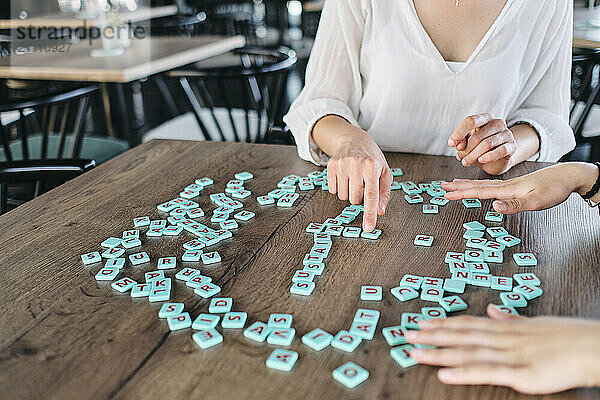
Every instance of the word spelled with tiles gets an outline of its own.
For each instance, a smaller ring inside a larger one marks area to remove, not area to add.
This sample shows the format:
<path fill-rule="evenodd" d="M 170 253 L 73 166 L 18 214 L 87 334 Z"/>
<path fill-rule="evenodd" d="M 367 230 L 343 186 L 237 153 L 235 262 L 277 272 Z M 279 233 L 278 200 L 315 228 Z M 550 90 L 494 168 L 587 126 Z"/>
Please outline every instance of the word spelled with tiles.
<path fill-rule="evenodd" d="M 133 218 L 133 226 L 101 242 L 102 251 L 93 251 L 82 255 L 81 260 L 86 267 L 100 266 L 95 276 L 96 281 L 109 281 L 115 291 L 153 302 L 163 302 L 157 317 L 165 320 L 169 330 L 192 329 L 192 339 L 201 350 L 220 345 L 225 340 L 218 329 L 239 330 L 247 340 L 277 346 L 266 359 L 266 367 L 287 372 L 293 369 L 299 357 L 298 352 L 284 349 L 292 344 L 296 336 L 292 313 L 272 313 L 266 322 L 256 321 L 248 324 L 248 313 L 234 310 L 234 300 L 230 297 L 219 297 L 221 289 L 206 272 L 221 265 L 221 254 L 216 247 L 227 243 L 246 224 L 254 220 L 257 213 L 244 209 L 252 192 L 244 186 L 255 177 L 250 172 L 240 172 L 227 182 L 224 191 L 207 195 L 214 208 L 210 214 L 199 207 L 201 193 L 216 184 L 212 178 L 202 178 L 181 189 L 178 197 L 157 205 L 159 217 L 141 216 Z M 419 329 L 419 320 L 446 318 L 449 314 L 466 310 L 468 305 L 461 297 L 468 285 L 498 291 L 500 302 L 495 308 L 508 314 L 519 315 L 515 308 L 522 308 L 543 294 L 540 280 L 529 268 L 516 272 L 511 276 L 501 276 L 494 273 L 496 266 L 512 258 L 516 267 L 533 267 L 539 264 L 534 253 L 514 253 L 504 258 L 505 251 L 521 244 L 521 240 L 499 225 L 504 222 L 504 215 L 488 210 L 483 220 L 496 225 L 487 226 L 477 220 L 463 223 L 465 246 L 464 251 L 447 251 L 444 260 L 448 267 L 448 277 L 434 277 L 405 274 L 397 285 L 390 289 L 391 296 L 403 303 L 416 299 L 433 303 L 415 312 L 402 312 L 396 325 L 378 328 L 380 311 L 370 308 L 358 308 L 348 329 L 330 333 L 318 327 L 300 337 L 303 344 L 312 351 L 319 352 L 330 346 L 344 353 L 352 353 L 365 341 L 379 340 L 374 336 L 379 328 L 389 347 L 391 359 L 403 369 L 417 364 L 410 354 L 414 346 L 407 343 L 404 333 L 410 329 Z M 310 222 L 305 230 L 312 244 L 292 275 L 289 291 L 292 296 L 310 297 L 314 292 L 336 240 L 362 240 L 376 242 L 383 233 L 379 228 L 369 233 L 362 230 L 357 219 L 364 210 L 363 205 L 349 205 L 341 213 L 322 222 Z M 300 198 L 300 194 L 320 187 L 322 192 L 328 190 L 326 170 L 310 172 L 306 177 L 292 174 L 283 177 L 273 190 L 256 198 L 259 212 L 270 208 L 283 209 L 293 207 Z M 407 204 L 418 204 L 424 214 L 438 214 L 449 203 L 441 186 L 444 180 L 416 184 L 410 181 L 392 183 L 392 191 L 402 190 Z M 171 254 L 160 257 L 153 263 L 151 255 L 141 249 L 142 240 L 181 235 L 192 236 L 183 245 L 181 261 Z M 210 300 L 207 311 L 193 318 L 182 303 L 171 302 L 173 282 L 178 282 L 196 295 Z M 348 388 L 354 388 L 369 378 L 369 371 L 350 361 L 332 371 L 332 378 Z M 359 300 L 367 307 L 383 302 L 384 287 L 370 283 L 360 286 Z M 417 232 L 413 244 L 426 253 L 429 247 L 437 246 L 433 236 Z M 482 203 L 475 199 L 464 199 L 461 204 L 468 210 L 482 208 Z M 144 282 L 138 282 L 128 275 L 127 259 L 133 275 L 148 266 L 151 270 L 143 272 Z M 391 168 L 394 178 L 405 175 L 401 168 Z M 433 215 L 423 218 L 437 218 Z"/>

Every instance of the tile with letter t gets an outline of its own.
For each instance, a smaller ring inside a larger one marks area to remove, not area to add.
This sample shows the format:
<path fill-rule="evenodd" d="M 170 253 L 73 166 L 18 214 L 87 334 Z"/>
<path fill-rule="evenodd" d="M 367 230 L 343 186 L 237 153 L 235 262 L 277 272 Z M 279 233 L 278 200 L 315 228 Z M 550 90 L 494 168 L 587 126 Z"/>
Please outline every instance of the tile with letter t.
<path fill-rule="evenodd" d="M 463 199 L 462 202 L 466 209 L 467 208 L 481 208 L 482 206 L 481 202 L 477 199 Z"/>
<path fill-rule="evenodd" d="M 271 332 L 267 338 L 267 343 L 274 345 L 281 346 L 290 346 L 295 336 L 295 328 L 272 328 Z"/>
<path fill-rule="evenodd" d="M 98 273 L 95 275 L 95 279 L 99 281 L 111 281 L 115 279 L 119 273 L 121 269 L 109 267 L 105 267 L 101 269 L 100 269 Z"/>
<path fill-rule="evenodd" d="M 192 329 L 197 330 L 209 330 L 214 328 L 219 324 L 220 316 L 211 314 L 201 313 L 194 321 L 192 325 L 191 324 Z"/>
<path fill-rule="evenodd" d="M 152 285 L 151 283 L 138 283 L 140 284 L 135 284 L 131 289 L 131 290 L 130 294 L 132 298 L 148 297 L 149 296 L 151 291 Z"/>
<path fill-rule="evenodd" d="M 271 314 L 268 320 L 267 325 L 272 328 L 291 328 L 293 318 L 291 314 L 280 314 L 274 313 L 272 314 Z"/>
<path fill-rule="evenodd" d="M 150 258 L 146 252 L 141 252 L 139 253 L 133 254 L 129 256 L 129 259 L 132 265 L 135 266 L 150 262 Z"/>
<path fill-rule="evenodd" d="M 221 325 L 224 329 L 243 329 L 245 325 L 247 318 L 247 312 L 229 312 L 224 315 L 222 320 Z"/>
<path fill-rule="evenodd" d="M 302 281 L 295 281 L 297 282 L 292 282 L 292 284 L 290 288 L 290 292 L 293 294 L 305 296 L 309 296 L 314 290 L 316 286 L 314 282 Z"/>
<path fill-rule="evenodd" d="M 233 299 L 229 297 L 225 298 L 212 298 L 209 307 L 209 313 L 228 313 L 231 311 L 233 303 Z"/>
<path fill-rule="evenodd" d="M 536 266 L 537 264 L 537 260 L 535 256 L 531 253 L 516 253 L 512 255 L 515 262 L 518 266 Z"/>
<path fill-rule="evenodd" d="M 347 352 L 353 352 L 358 346 L 361 343 L 362 339 L 361 337 L 355 334 L 348 332 L 350 331 L 341 330 L 333 339 L 330 345 L 335 348 Z"/>
<path fill-rule="evenodd" d="M 163 257 L 158 259 L 157 267 L 160 271 L 161 270 L 176 268 L 176 257 Z"/>
<path fill-rule="evenodd" d="M 407 343 L 404 333 L 404 329 L 400 326 L 393 326 L 387 327 L 382 329 L 382 333 L 385 339 L 390 346 L 395 346 L 405 344 Z"/>
<path fill-rule="evenodd" d="M 355 363 L 350 361 L 346 363 L 335 369 L 332 373 L 334 379 L 350 389 L 354 388 L 366 380 L 369 376 L 369 372 Z"/>
<path fill-rule="evenodd" d="M 132 279 L 128 277 L 125 277 L 121 279 L 112 283 L 111 286 L 112 288 L 121 293 L 123 293 L 127 291 L 137 284 L 137 282 Z"/>
<path fill-rule="evenodd" d="M 378 310 L 364 309 L 358 309 L 355 314 L 354 318 L 352 319 L 355 321 L 367 322 L 371 322 L 375 324 L 377 324 L 378 321 L 380 317 L 380 313 Z"/>
<path fill-rule="evenodd" d="M 495 309 L 504 313 L 516 316 L 519 316 L 519 314 L 514 307 L 503 305 L 494 305 L 496 304 L 492 305 Z"/>
<path fill-rule="evenodd" d="M 342 236 L 348 238 L 359 238 L 361 234 L 362 230 L 361 228 L 357 227 L 346 227 L 343 231 Z"/>
<path fill-rule="evenodd" d="M 92 252 L 81 255 L 82 263 L 83 261 L 84 265 L 88 265 L 96 263 L 102 261 L 102 258 L 99 252 Z"/>
<path fill-rule="evenodd" d="M 414 245 L 418 246 L 431 247 L 433 243 L 434 239 L 434 237 L 433 236 L 423 235 L 417 235 L 415 239 L 414 240 Z"/>
<path fill-rule="evenodd" d="M 244 330 L 243 335 L 247 338 L 254 341 L 259 342 L 264 342 L 269 334 L 270 334 L 271 330 L 265 323 L 258 321 L 254 322 L 254 323 Z"/>
<path fill-rule="evenodd" d="M 166 318 L 170 316 L 181 314 L 184 310 L 184 304 L 182 303 L 164 303 L 159 311 L 158 316 L 160 318 Z"/>
<path fill-rule="evenodd" d="M 399 286 L 391 289 L 391 294 L 399 300 L 404 302 L 415 298 L 419 297 L 419 292 L 415 289 L 411 287 L 403 286 Z"/>
<path fill-rule="evenodd" d="M 500 292 L 500 298 L 503 305 L 509 306 L 517 308 L 522 307 L 527 307 L 527 300 L 522 294 L 513 292 Z"/>
<path fill-rule="evenodd" d="M 467 309 L 467 303 L 458 296 L 450 296 L 442 298 L 439 302 L 442 307 L 448 312 L 455 312 L 462 311 Z"/>
<path fill-rule="evenodd" d="M 392 348 L 390 351 L 391 356 L 397 364 L 403 368 L 407 368 L 418 363 L 409 355 L 414 347 L 409 344 L 401 346 Z"/>
<path fill-rule="evenodd" d="M 281 349 L 275 349 L 271 354 L 266 361 L 266 366 L 269 368 L 281 371 L 287 372 L 291 370 L 295 364 L 298 358 L 298 353 L 294 351 Z"/>
<path fill-rule="evenodd" d="M 382 295 L 383 291 L 381 286 L 361 286 L 361 291 L 360 296 L 361 300 L 366 301 L 381 301 L 382 299 Z"/>
<path fill-rule="evenodd" d="M 307 346 L 311 348 L 316 351 L 319 351 L 330 345 L 331 341 L 333 340 L 333 336 L 327 332 L 318 328 L 304 335 L 301 340 Z"/>
<path fill-rule="evenodd" d="M 196 262 L 200 261 L 202 254 L 202 250 L 186 250 L 182 256 L 182 261 L 187 262 Z"/>
<path fill-rule="evenodd" d="M 201 349 L 206 349 L 214 346 L 222 342 L 223 342 L 223 337 L 216 329 L 212 329 L 207 331 L 200 331 L 193 334 L 192 337 L 194 341 Z"/>
<path fill-rule="evenodd" d="M 192 322 L 190 316 L 188 312 L 185 312 L 180 314 L 167 317 L 167 322 L 170 330 L 172 331 L 184 329 L 191 327 Z"/>

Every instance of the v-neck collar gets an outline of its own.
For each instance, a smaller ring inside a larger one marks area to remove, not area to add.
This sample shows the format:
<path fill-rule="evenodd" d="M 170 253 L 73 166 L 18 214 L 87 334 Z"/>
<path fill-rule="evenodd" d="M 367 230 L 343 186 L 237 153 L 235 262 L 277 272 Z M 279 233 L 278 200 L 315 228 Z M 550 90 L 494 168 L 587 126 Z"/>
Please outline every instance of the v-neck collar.
<path fill-rule="evenodd" d="M 507 1 L 502 10 L 479 43 L 460 70 L 454 71 L 451 70 L 446 61 L 433 41 L 427 32 L 422 23 L 417 12 L 414 0 L 408 0 L 408 2 L 416 22 L 421 33 L 424 37 L 432 51 L 437 55 L 439 61 L 441 61 L 448 72 L 455 75 L 460 73 L 468 67 L 484 46 L 494 32 L 503 22 L 504 18 L 514 1 L 515 0 L 507 0 Z"/>

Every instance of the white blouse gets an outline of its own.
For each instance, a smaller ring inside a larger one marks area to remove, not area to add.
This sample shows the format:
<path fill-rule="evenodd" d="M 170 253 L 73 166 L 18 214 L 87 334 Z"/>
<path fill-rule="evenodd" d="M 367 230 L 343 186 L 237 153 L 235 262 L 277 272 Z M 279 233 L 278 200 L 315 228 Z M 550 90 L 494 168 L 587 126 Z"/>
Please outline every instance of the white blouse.
<path fill-rule="evenodd" d="M 570 99 L 570 83 L 572 40 L 572 2 L 567 0 L 508 0 L 503 10 L 470 57 L 463 65 L 448 65 L 439 52 L 421 24 L 412 0 L 327 0 L 306 73 L 306 85 L 284 119 L 295 137 L 300 157 L 323 166 L 329 159 L 311 140 L 311 129 L 319 119 L 330 114 L 341 116 L 350 123 L 367 131 L 383 150 L 438 155 L 453 155 L 457 152 L 446 144 L 449 136 L 466 116 L 489 111 L 493 117 L 505 119 L 510 127 L 520 121 L 531 124 L 540 136 L 540 151 L 532 160 L 555 161 L 574 148 L 575 140 L 568 122 Z"/>

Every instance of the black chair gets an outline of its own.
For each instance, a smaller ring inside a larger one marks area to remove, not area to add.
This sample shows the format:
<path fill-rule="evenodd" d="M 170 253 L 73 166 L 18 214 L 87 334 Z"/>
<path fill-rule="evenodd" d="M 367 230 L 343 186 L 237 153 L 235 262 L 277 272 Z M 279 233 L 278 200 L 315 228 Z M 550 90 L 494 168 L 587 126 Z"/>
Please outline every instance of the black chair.
<path fill-rule="evenodd" d="M 260 48 L 243 48 L 196 64 L 192 67 L 175 70 L 169 73 L 169 77 L 177 80 L 187 99 L 205 140 L 258 142 L 263 143 L 290 143 L 291 136 L 286 134 L 281 128 L 283 114 L 287 108 L 285 92 L 288 74 L 294 67 L 296 60 L 295 52 L 287 48 L 272 50 Z"/>
<path fill-rule="evenodd" d="M 582 161 L 600 161 L 600 136 L 589 137 L 583 135 L 585 124 L 595 103 L 600 105 L 600 51 L 574 48 L 573 53 L 573 63 L 571 85 L 571 95 L 572 101 L 570 113 L 571 123 L 574 132 L 577 145 L 577 149 L 564 157 L 564 160 L 574 160 L 583 158 Z M 590 152 L 589 156 L 580 156 L 580 149 L 585 146 L 590 146 Z"/>
<path fill-rule="evenodd" d="M 88 170 L 96 165 L 96 157 L 105 160 L 127 149 L 128 144 L 103 137 L 84 136 L 85 121 L 88 114 L 91 96 L 98 90 L 98 86 L 87 86 L 52 95 L 18 101 L 0 105 L 0 187 L 0 213 L 6 212 L 10 206 L 16 206 Z"/>

